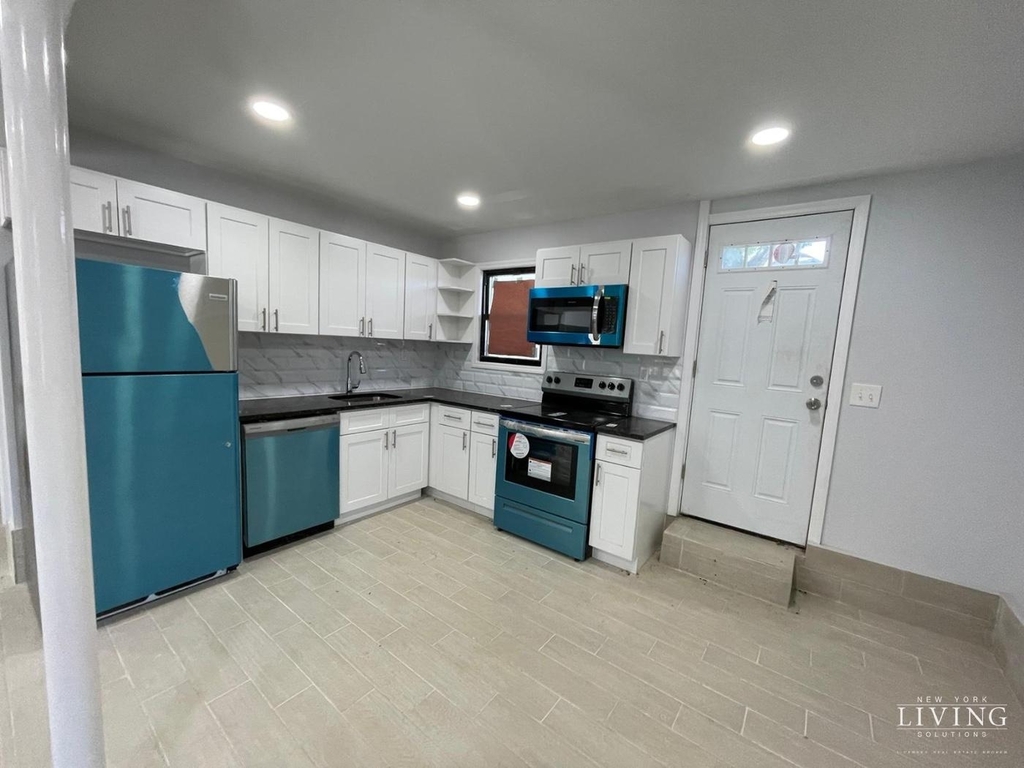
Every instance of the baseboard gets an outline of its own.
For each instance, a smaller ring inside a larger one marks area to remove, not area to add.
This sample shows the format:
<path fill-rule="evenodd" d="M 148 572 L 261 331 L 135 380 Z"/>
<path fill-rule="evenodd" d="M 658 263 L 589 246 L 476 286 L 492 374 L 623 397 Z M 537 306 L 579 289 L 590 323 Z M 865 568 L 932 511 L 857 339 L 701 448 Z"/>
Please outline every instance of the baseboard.
<path fill-rule="evenodd" d="M 493 510 L 457 497 L 451 495 L 431 487 L 425 488 L 425 495 L 432 497 L 447 503 L 473 512 L 489 519 L 493 520 L 494 514 Z"/>
<path fill-rule="evenodd" d="M 994 652 L 1012 689 L 1021 703 L 1024 704 L 1024 624 L 1009 605 L 1005 598 L 1000 598 L 1000 603 L 992 635 L 992 643 Z"/>
<path fill-rule="evenodd" d="M 853 605 L 863 610 L 984 646 L 990 646 L 1001 599 L 996 595 L 855 557 L 832 549 L 808 545 L 806 552 L 796 557 L 795 589 Z"/>
<path fill-rule="evenodd" d="M 414 501 L 422 496 L 422 492 L 417 490 L 372 506 L 349 513 L 338 518 L 334 523 L 335 527 L 340 527 L 362 519 Z"/>

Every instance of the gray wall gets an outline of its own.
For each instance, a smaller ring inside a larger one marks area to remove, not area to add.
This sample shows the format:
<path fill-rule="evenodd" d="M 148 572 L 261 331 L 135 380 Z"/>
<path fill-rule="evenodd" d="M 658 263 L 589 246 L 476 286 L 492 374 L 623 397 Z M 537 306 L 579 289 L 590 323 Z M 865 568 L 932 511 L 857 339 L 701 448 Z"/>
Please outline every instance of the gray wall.
<path fill-rule="evenodd" d="M 418 229 L 355 206 L 316 195 L 300 188 L 203 166 L 90 132 L 72 128 L 70 135 L 71 160 L 73 165 L 147 183 L 221 203 L 429 256 L 440 256 L 441 238 L 424 229 Z"/>
<path fill-rule="evenodd" d="M 870 193 L 872 202 L 823 538 L 824 545 L 889 565 L 1008 596 L 1018 615 L 1024 615 L 1024 155 L 927 171 L 878 177 L 714 202 L 713 213 Z M 883 384 L 879 410 L 847 406 L 850 382 Z"/>

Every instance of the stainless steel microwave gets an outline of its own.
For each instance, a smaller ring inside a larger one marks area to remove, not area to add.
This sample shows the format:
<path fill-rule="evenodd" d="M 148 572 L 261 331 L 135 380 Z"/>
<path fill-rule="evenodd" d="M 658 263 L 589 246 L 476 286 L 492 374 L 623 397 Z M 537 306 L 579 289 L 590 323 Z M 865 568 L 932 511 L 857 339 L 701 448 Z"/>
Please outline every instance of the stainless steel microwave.
<path fill-rule="evenodd" d="M 627 285 L 582 285 L 561 287 L 531 289 L 529 295 L 527 339 L 539 344 L 617 348 L 624 344 Z"/>

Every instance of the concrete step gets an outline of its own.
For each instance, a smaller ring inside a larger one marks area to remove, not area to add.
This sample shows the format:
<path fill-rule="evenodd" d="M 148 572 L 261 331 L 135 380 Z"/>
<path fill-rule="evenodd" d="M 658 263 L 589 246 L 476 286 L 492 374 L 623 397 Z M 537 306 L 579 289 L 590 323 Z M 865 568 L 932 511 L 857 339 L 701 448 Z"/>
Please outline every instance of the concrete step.
<path fill-rule="evenodd" d="M 664 532 L 660 560 L 664 564 L 739 592 L 781 605 L 789 605 L 793 588 L 796 548 L 689 517 L 680 516 L 673 521 Z"/>

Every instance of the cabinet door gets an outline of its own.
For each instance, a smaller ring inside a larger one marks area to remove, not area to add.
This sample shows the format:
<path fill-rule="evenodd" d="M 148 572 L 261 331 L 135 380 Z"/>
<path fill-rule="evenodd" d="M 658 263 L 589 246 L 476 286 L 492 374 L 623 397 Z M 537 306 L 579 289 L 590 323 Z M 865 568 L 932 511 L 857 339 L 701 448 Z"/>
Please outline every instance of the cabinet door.
<path fill-rule="evenodd" d="M 472 433 L 470 441 L 470 460 L 468 501 L 492 510 L 494 509 L 496 466 L 497 438 L 486 434 Z"/>
<path fill-rule="evenodd" d="M 404 338 L 412 340 L 433 340 L 436 322 L 435 315 L 437 300 L 437 284 L 438 266 L 436 260 L 409 252 L 406 256 L 404 310 Z"/>
<path fill-rule="evenodd" d="M 568 246 L 564 247 L 541 249 L 537 253 L 535 287 L 553 287 L 574 285 L 578 284 L 578 274 L 580 254 L 580 246 Z"/>
<path fill-rule="evenodd" d="M 623 352 L 630 354 L 655 355 L 666 353 L 668 308 L 671 304 L 674 285 L 675 260 L 677 237 L 650 238 L 636 242 L 631 265 L 627 303 L 626 336 Z"/>
<path fill-rule="evenodd" d="M 319 287 L 319 331 L 321 335 L 356 336 L 365 335 L 366 313 L 365 295 L 366 289 L 366 242 L 354 238 L 327 232 L 320 232 Z"/>
<path fill-rule="evenodd" d="M 432 485 L 439 490 L 461 499 L 468 499 L 469 471 L 469 431 L 451 427 L 436 426 L 437 435 L 431 456 L 432 462 Z"/>
<path fill-rule="evenodd" d="M 115 178 L 109 175 L 74 167 L 70 167 L 70 188 L 72 227 L 78 229 L 115 235 L 120 234 L 119 221 L 117 210 L 117 191 Z"/>
<path fill-rule="evenodd" d="M 639 500 L 639 488 L 640 470 L 597 460 L 595 468 L 589 542 L 592 547 L 631 561 L 633 556 Z"/>
<path fill-rule="evenodd" d="M 429 444 L 430 427 L 428 423 L 420 423 L 391 429 L 390 467 L 389 482 L 389 497 L 394 497 L 424 488 L 428 482 Z"/>
<path fill-rule="evenodd" d="M 267 326 L 275 332 L 299 334 L 317 334 L 319 327 L 319 231 L 312 228 L 276 219 L 271 219 L 269 258 L 270 316 Z"/>
<path fill-rule="evenodd" d="M 593 244 L 581 246 L 580 253 L 580 263 L 577 284 L 603 285 L 629 284 L 632 241 L 619 241 L 617 242 Z"/>
<path fill-rule="evenodd" d="M 341 436 L 340 467 L 341 515 L 387 501 L 388 496 L 388 484 L 391 430 L 381 430 L 374 432 Z"/>
<path fill-rule="evenodd" d="M 235 279 L 237 283 L 238 331 L 267 331 L 268 294 L 269 218 L 262 215 L 209 202 L 207 206 L 208 275 Z"/>
<path fill-rule="evenodd" d="M 121 235 L 157 243 L 167 244 L 204 251 L 207 249 L 205 200 L 156 187 L 122 179 L 116 179 L 117 200 L 121 219 Z"/>
<path fill-rule="evenodd" d="M 378 338 L 401 339 L 403 334 L 405 286 L 405 253 L 389 247 L 367 243 L 366 293 L 367 335 Z"/>

